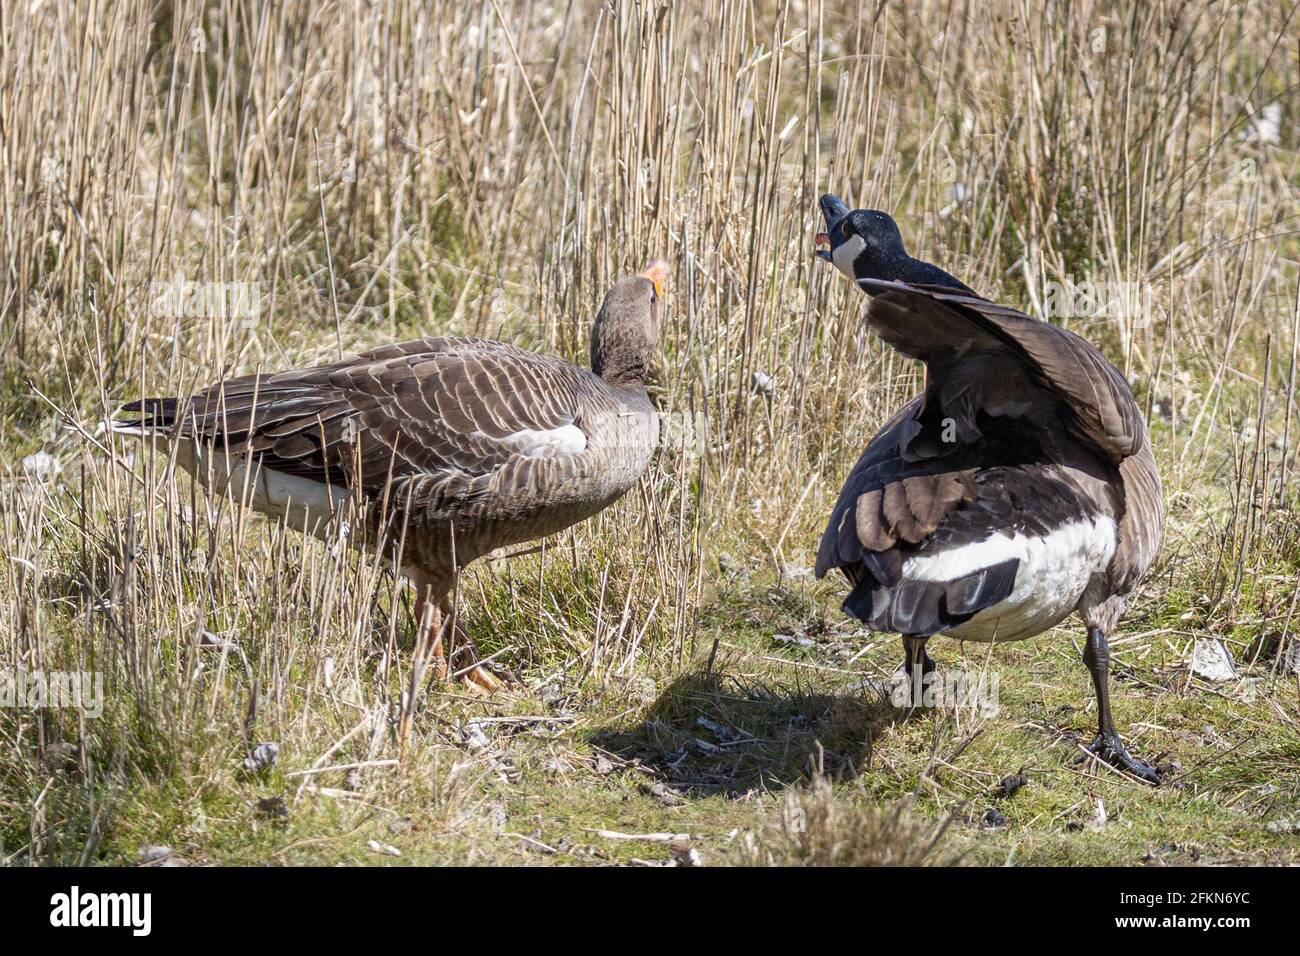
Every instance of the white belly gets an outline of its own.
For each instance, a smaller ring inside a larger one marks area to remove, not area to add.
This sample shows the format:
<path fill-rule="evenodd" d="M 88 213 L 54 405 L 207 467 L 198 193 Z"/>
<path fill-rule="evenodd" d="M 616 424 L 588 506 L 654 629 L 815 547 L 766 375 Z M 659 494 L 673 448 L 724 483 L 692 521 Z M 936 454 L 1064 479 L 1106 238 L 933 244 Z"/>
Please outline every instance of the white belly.
<path fill-rule="evenodd" d="M 1020 561 L 1012 594 L 944 634 L 958 639 L 986 642 L 1003 642 L 1028 638 L 1058 624 L 1075 609 L 1092 575 L 1107 568 L 1116 546 L 1115 524 L 1111 518 L 1103 516 L 1069 523 L 1044 536 L 994 534 L 983 541 L 939 554 L 914 557 L 904 562 L 903 577 L 946 582 L 1013 557 Z"/>

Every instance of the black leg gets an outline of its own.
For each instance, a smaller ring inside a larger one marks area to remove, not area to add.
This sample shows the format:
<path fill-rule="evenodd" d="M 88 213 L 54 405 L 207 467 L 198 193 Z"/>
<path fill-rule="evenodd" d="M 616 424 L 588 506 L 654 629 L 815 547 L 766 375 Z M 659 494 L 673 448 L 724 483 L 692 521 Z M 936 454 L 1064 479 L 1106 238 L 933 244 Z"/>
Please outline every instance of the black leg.
<path fill-rule="evenodd" d="M 911 688 L 911 706 L 920 706 L 923 700 L 924 678 L 936 669 L 935 662 L 924 652 L 928 637 L 911 637 L 904 635 L 902 638 L 904 650 L 904 668 L 910 680 Z"/>
<path fill-rule="evenodd" d="M 908 674 L 912 675 L 915 661 L 920 661 L 922 676 L 932 672 L 937 668 L 934 662 L 926 653 L 925 648 L 928 637 L 913 637 L 903 636 L 902 640 L 905 654 L 904 666 Z"/>
<path fill-rule="evenodd" d="M 1149 765 L 1131 756 L 1125 747 L 1115 728 L 1109 703 L 1108 676 L 1110 649 L 1105 635 L 1098 628 L 1088 628 L 1083 658 L 1091 673 L 1097 698 L 1098 714 L 1098 734 L 1087 750 L 1111 765 L 1124 770 L 1152 784 L 1158 784 L 1160 780 L 1159 774 Z"/>

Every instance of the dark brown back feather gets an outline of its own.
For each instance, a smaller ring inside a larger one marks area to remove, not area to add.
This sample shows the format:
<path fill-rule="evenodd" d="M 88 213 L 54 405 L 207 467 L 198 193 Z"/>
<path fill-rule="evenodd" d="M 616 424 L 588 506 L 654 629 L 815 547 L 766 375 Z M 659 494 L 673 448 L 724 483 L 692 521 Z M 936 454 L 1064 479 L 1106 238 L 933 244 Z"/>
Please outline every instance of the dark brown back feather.
<path fill-rule="evenodd" d="M 1123 376 L 1092 344 L 1069 331 L 984 299 L 937 287 L 910 286 L 902 283 L 865 280 L 862 284 L 874 297 L 867 315 L 869 327 L 900 352 L 926 362 L 933 380 L 951 375 L 970 355 L 991 352 L 1013 357 L 1038 385 L 1058 394 L 1072 420 L 1074 436 L 1094 446 L 1114 464 L 1136 453 L 1146 442 L 1146 423 Z"/>

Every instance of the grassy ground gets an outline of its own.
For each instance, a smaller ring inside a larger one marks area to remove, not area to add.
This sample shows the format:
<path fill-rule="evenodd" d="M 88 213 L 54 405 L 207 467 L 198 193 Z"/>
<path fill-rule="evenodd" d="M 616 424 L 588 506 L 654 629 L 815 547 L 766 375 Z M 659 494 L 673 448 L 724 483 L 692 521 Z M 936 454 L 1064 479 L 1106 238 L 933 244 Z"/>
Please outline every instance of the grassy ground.
<path fill-rule="evenodd" d="M 705 609 L 719 644 L 711 672 L 700 657 L 684 668 L 643 669 L 623 678 L 536 681 L 528 690 L 486 703 L 451 691 L 434 693 L 416 723 L 419 744 L 403 755 L 392 746 L 382 717 L 336 751 L 293 734 L 274 768 L 251 774 L 239 769 L 248 749 L 241 739 L 185 742 L 179 764 L 162 773 L 137 770 L 100 782 L 94 802 L 102 823 L 90 859 L 134 863 L 143 847 L 167 846 L 171 863 L 662 863 L 689 860 L 692 849 L 704 863 L 734 862 L 1071 864 L 1295 863 L 1300 857 L 1294 814 L 1300 789 L 1300 734 L 1292 682 L 1211 686 L 1189 678 L 1176 642 L 1157 642 L 1143 659 L 1133 649 L 1149 642 L 1139 634 L 1121 639 L 1117 715 L 1137 752 L 1159 763 L 1168 781 L 1156 791 L 1079 758 L 1094 725 L 1088 678 L 1078 659 L 1077 636 L 1061 629 L 1034 642 L 964 659 L 955 645 L 940 649 L 939 662 L 997 674 L 1000 709 L 996 715 L 896 708 L 873 682 L 897 666 L 895 640 L 863 633 L 837 620 L 825 586 L 778 584 L 764 573 L 731 582 L 727 598 Z M 48 858 L 74 859 L 83 849 L 47 792 L 45 812 L 57 820 L 39 847 Z M 289 709 L 315 722 L 327 708 L 298 700 Z M 777 635 L 810 636 L 811 644 L 794 653 Z M 999 792 L 1003 779 L 1020 774 L 1026 782 L 1009 797 Z M 302 775 L 303 769 L 367 762 L 374 765 Z M 337 735 L 358 714 L 349 710 L 331 725 Z"/>
<path fill-rule="evenodd" d="M 104 676 L 104 713 L 0 707 L 0 860 L 10 863 L 1054 863 L 1300 862 L 1300 678 L 1289 668 L 1300 580 L 1295 454 L 1300 188 L 1295 9 L 1248 4 L 878 5 L 871 3 L 276 4 L 181 0 L 171 5 L 9 4 L 0 13 L 0 594 L 0 671 L 92 670 Z M 1115 638 L 1115 717 L 1134 751 L 1167 771 L 1157 790 L 1078 758 L 1096 720 L 1076 624 L 997 650 L 932 641 L 939 667 L 996 680 L 998 710 L 896 709 L 883 689 L 901 657 L 896 638 L 865 632 L 838 611 L 842 583 L 811 579 L 812 552 L 841 481 L 875 429 L 920 386 L 919 370 L 866 336 L 860 294 L 810 255 L 821 190 L 896 214 L 910 247 L 991 296 L 1042 315 L 1053 283 L 1125 283 L 1141 307 L 1055 318 L 1098 343 L 1128 376 L 1148 413 L 1170 513 L 1164 549 Z M 411 597 L 387 566 L 299 537 L 201 496 L 158 455 L 105 436 L 96 425 L 117 403 L 252 370 L 310 364 L 382 342 L 445 330 L 492 336 L 582 361 L 591 314 L 611 281 L 657 254 L 673 264 L 657 393 L 662 408 L 692 428 L 621 503 L 527 556 L 481 562 L 460 581 L 460 613 L 481 647 L 517 679 L 516 692 L 486 701 L 440 683 L 411 690 Z M 1237 677 L 1211 683 L 1188 671 L 1196 640 L 1221 639 L 1237 661 Z M 274 765 L 244 766 L 260 743 L 278 744 Z M 415 719 L 405 746 L 394 730 L 405 712 Z"/>

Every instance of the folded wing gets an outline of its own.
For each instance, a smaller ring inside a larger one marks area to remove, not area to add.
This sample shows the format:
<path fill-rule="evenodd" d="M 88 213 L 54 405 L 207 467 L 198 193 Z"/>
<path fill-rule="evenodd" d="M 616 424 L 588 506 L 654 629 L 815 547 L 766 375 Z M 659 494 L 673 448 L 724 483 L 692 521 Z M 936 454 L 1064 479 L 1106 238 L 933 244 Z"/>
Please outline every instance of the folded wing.
<path fill-rule="evenodd" d="M 514 458 L 576 455 L 586 445 L 581 423 L 584 393 L 594 384 L 587 371 L 497 342 L 455 338 L 430 338 L 382 347 L 341 362 L 310 369 L 232 379 L 210 387 L 183 404 L 173 400 L 151 400 L 122 407 L 117 424 L 175 431 L 232 455 L 257 457 L 264 466 L 288 475 L 338 484 L 376 497 L 393 478 L 443 476 L 470 494 L 474 485 Z"/>

